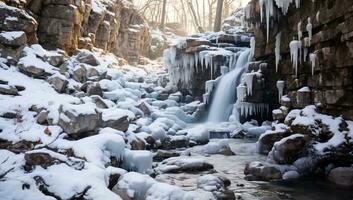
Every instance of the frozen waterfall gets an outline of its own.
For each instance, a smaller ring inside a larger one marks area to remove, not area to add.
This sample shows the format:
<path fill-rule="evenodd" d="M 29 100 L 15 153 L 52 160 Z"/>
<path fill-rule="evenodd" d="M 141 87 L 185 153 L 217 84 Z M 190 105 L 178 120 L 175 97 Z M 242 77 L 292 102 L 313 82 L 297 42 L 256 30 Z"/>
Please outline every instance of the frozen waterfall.
<path fill-rule="evenodd" d="M 250 50 L 251 49 L 247 49 L 241 52 L 238 58 L 234 69 L 222 77 L 217 85 L 211 104 L 207 121 L 210 122 L 222 122 L 227 121 L 232 112 L 233 106 L 236 101 L 237 96 L 236 93 L 236 89 L 240 82 L 241 77 L 247 66 L 249 62 Z"/>

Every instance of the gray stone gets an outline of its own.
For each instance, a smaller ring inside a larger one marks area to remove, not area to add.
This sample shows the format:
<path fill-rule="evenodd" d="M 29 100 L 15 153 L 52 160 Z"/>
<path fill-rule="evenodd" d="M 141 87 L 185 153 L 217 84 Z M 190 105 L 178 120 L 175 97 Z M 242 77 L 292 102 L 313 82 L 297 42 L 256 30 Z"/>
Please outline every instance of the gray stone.
<path fill-rule="evenodd" d="M 94 84 L 90 84 L 87 86 L 87 90 L 86 92 L 88 96 L 90 96 L 95 95 L 100 96 L 102 97 L 103 95 L 102 88 L 101 88 L 99 83 L 92 83 Z"/>
<path fill-rule="evenodd" d="M 86 82 L 87 79 L 86 76 L 87 71 L 84 66 L 80 66 L 76 68 L 73 72 L 73 79 L 77 81 L 82 83 Z"/>
<path fill-rule="evenodd" d="M 129 121 L 127 116 L 122 116 L 121 118 L 117 119 L 109 119 L 105 121 L 103 119 L 102 126 L 103 127 L 109 127 L 117 130 L 122 131 L 124 132 L 128 130 L 129 125 Z"/>
<path fill-rule="evenodd" d="M 53 87 L 57 92 L 62 93 L 64 92 L 69 82 L 65 79 L 59 76 L 53 76 L 48 78 L 48 81 Z"/>
<path fill-rule="evenodd" d="M 253 162 L 251 163 L 246 165 L 246 166 L 244 170 L 244 174 L 246 175 L 245 179 L 249 181 L 266 181 L 281 180 L 282 178 L 282 176 L 281 171 L 274 166 L 268 164 L 264 164 L 260 162 Z"/>
<path fill-rule="evenodd" d="M 88 64 L 94 66 L 98 66 L 100 64 L 98 60 L 94 54 L 88 51 L 83 51 L 79 53 L 76 58 L 78 62 Z"/>
<path fill-rule="evenodd" d="M 25 32 L 21 31 L 11 31 L 9 32 L 0 32 L 0 44 L 1 44 L 13 47 L 20 47 L 26 45 L 27 41 L 27 38 Z"/>
<path fill-rule="evenodd" d="M 153 158 L 154 161 L 156 162 L 160 162 L 164 160 L 172 157 L 176 157 L 180 156 L 180 153 L 175 151 L 174 151 L 158 150 L 155 154 Z"/>

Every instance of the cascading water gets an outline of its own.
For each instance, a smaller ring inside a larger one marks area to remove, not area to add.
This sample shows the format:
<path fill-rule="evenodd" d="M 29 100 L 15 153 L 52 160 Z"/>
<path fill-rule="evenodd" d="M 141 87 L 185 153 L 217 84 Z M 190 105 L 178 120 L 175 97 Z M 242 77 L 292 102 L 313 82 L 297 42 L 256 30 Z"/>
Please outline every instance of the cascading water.
<path fill-rule="evenodd" d="M 237 97 L 236 92 L 236 87 L 239 85 L 241 77 L 245 70 L 249 62 L 250 50 L 251 49 L 247 49 L 241 52 L 238 58 L 235 66 L 233 70 L 222 77 L 217 85 L 210 108 L 208 117 L 207 122 L 221 122 L 228 121 L 229 116 L 230 116 L 235 102 Z"/>

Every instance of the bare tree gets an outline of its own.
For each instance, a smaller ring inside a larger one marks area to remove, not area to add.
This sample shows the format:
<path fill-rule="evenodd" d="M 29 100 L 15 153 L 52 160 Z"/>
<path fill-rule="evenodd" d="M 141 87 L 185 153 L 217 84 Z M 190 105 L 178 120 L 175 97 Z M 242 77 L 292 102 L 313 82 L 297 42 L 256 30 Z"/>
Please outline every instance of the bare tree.
<path fill-rule="evenodd" d="M 160 27 L 162 31 L 164 31 L 166 19 L 166 12 L 167 0 L 163 0 L 162 13 L 161 23 L 161 27 Z"/>
<path fill-rule="evenodd" d="M 214 27 L 214 31 L 217 32 L 221 30 L 222 17 L 223 1 L 224 0 L 218 0 L 217 3 L 217 7 L 215 20 Z"/>

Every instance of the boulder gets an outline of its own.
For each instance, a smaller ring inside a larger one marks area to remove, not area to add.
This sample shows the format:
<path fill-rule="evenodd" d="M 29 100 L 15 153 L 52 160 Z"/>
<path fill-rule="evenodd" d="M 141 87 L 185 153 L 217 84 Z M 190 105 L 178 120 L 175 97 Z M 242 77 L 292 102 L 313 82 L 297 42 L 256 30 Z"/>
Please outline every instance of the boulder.
<path fill-rule="evenodd" d="M 86 92 L 88 96 L 90 96 L 94 95 L 102 97 L 103 95 L 102 88 L 101 88 L 99 83 L 92 83 L 94 84 L 90 84 L 87 86 L 87 90 Z"/>
<path fill-rule="evenodd" d="M 57 92 L 61 93 L 65 92 L 67 86 L 69 82 L 62 76 L 58 76 L 54 75 L 54 76 L 48 78 L 48 81 L 53 87 Z"/>
<path fill-rule="evenodd" d="M 90 104 L 86 103 L 86 104 L 75 105 L 71 104 L 67 104 L 60 106 L 59 111 L 60 115 L 59 119 L 58 124 L 64 131 L 70 135 L 74 136 L 78 136 L 83 133 L 95 132 L 97 128 L 101 126 L 101 114 L 96 111 L 94 104 Z"/>
<path fill-rule="evenodd" d="M 87 64 L 93 66 L 98 66 L 100 63 L 96 57 L 92 52 L 86 51 L 82 51 L 77 55 L 76 59 L 78 62 Z"/>
<path fill-rule="evenodd" d="M 31 168 L 35 166 L 40 166 L 46 169 L 48 167 L 54 164 L 56 159 L 55 159 L 48 153 L 44 153 L 38 152 L 40 153 L 26 153 L 24 156 L 24 158 L 26 162 L 26 166 Z"/>
<path fill-rule="evenodd" d="M 29 76 L 36 78 L 40 78 L 44 76 L 46 74 L 44 69 L 36 67 L 37 66 L 31 65 L 27 65 L 23 63 L 20 62 L 18 65 L 19 70 L 23 73 Z"/>
<path fill-rule="evenodd" d="M 109 127 L 124 132 L 128 130 L 129 125 L 129 121 L 128 116 L 123 114 L 111 112 L 112 111 L 103 111 L 102 120 L 102 127 Z"/>
<path fill-rule="evenodd" d="M 109 106 L 105 103 L 103 98 L 101 96 L 95 95 L 91 95 L 93 96 L 90 96 L 94 104 L 99 108 L 103 109 L 107 109 Z"/>
<path fill-rule="evenodd" d="M 267 181 L 280 180 L 282 179 L 282 175 L 280 170 L 274 166 L 272 165 L 266 164 L 259 162 L 253 162 L 251 163 L 246 165 L 245 169 L 244 170 L 244 174 L 246 175 L 245 179 L 249 181 Z"/>
<path fill-rule="evenodd" d="M 337 167 L 339 168 L 332 169 L 329 174 L 328 179 L 332 182 L 336 184 L 341 186 L 352 187 L 353 185 L 353 168 L 351 167 Z"/>
<path fill-rule="evenodd" d="M 27 41 L 27 38 L 25 32 L 21 31 L 7 31 L 9 32 L 3 31 L 5 32 L 0 32 L 0 44 L 13 47 L 20 47 L 26 45 Z"/>
<path fill-rule="evenodd" d="M 141 102 L 137 107 L 139 109 L 146 115 L 149 115 L 151 112 L 148 106 L 147 106 L 145 102 Z"/>
<path fill-rule="evenodd" d="M 86 76 L 87 71 L 85 67 L 81 65 L 80 65 L 76 67 L 73 72 L 73 79 L 77 81 L 82 83 L 86 82 L 87 79 Z"/>
<path fill-rule="evenodd" d="M 289 132 L 283 131 L 269 131 L 264 134 L 261 135 L 257 143 L 257 148 L 259 153 L 267 155 L 271 150 L 272 149 L 274 144 L 284 138 L 289 136 L 290 134 Z"/>
<path fill-rule="evenodd" d="M 297 134 L 284 138 L 278 142 L 275 143 L 269 155 L 276 163 L 281 164 L 292 164 L 299 158 L 305 154 L 305 147 L 307 143 L 304 135 L 300 134 Z"/>

